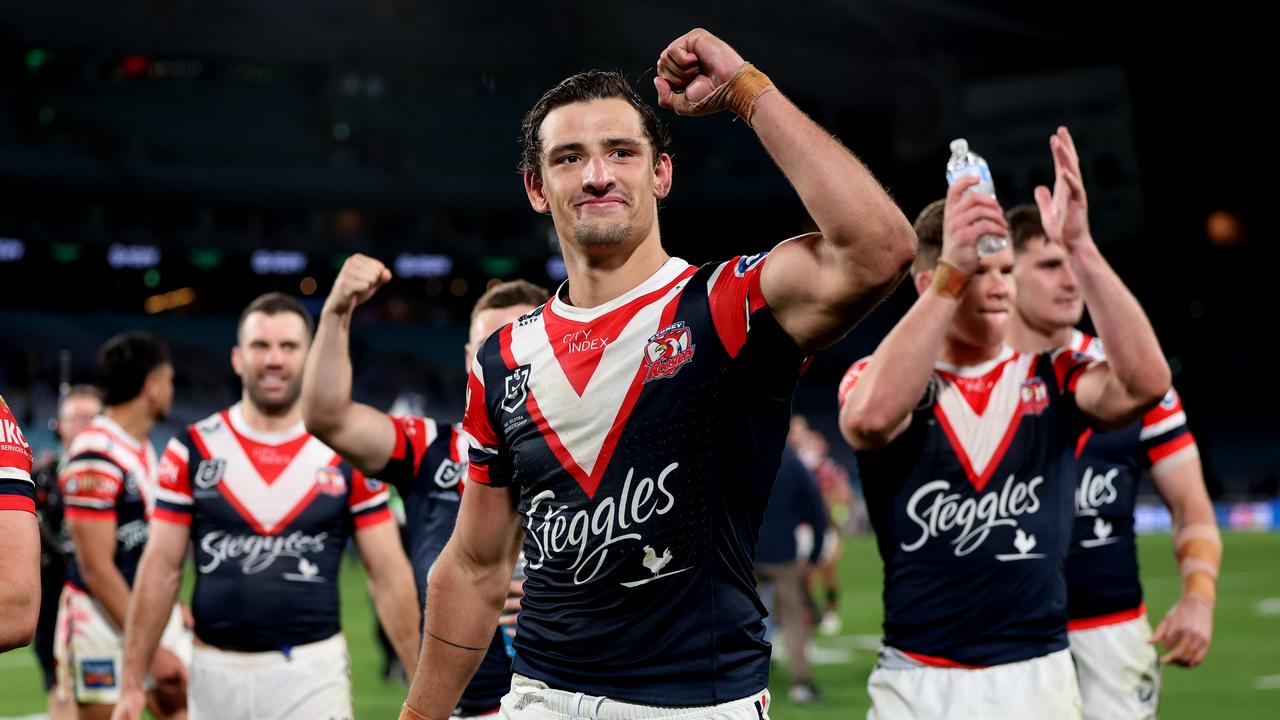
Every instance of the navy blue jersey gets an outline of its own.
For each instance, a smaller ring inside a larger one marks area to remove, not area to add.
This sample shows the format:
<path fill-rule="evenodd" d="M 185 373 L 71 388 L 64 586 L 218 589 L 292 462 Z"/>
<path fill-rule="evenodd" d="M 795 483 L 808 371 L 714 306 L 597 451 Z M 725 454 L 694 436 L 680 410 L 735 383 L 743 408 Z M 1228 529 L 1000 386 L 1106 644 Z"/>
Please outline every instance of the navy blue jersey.
<path fill-rule="evenodd" d="M 237 405 L 188 427 L 169 442 L 161 461 L 156 520 L 190 526 L 197 572 L 192 605 L 196 637 L 213 647 L 244 652 L 279 650 L 327 639 L 340 631 L 338 579 L 342 552 L 355 529 L 393 521 L 387 508 L 387 490 L 380 481 L 363 478 L 333 451 L 303 429 L 301 422 L 286 432 L 265 434 L 248 427 Z"/>
<path fill-rule="evenodd" d="M 770 651 L 763 637 L 764 608 L 756 594 L 753 567 L 758 530 L 778 467 L 789 421 L 790 399 L 805 359 L 768 310 L 759 286 L 763 255 L 697 268 L 675 257 L 638 287 L 599 307 L 583 310 L 566 304 L 564 288 L 547 304 L 494 334 L 480 349 L 470 375 L 464 428 L 471 443 L 469 478 L 475 483 L 515 488 L 524 525 L 528 580 L 515 643 L 514 671 L 558 688 L 657 706 L 704 706 L 744 697 L 767 687 Z"/>
<path fill-rule="evenodd" d="M 35 489 L 31 473 L 33 461 L 32 451 L 7 403 L 0 395 L 0 511 L 13 510 L 35 513 L 36 509 L 34 501 Z"/>
<path fill-rule="evenodd" d="M 1019 355 L 1006 348 L 999 357 L 982 365 L 961 368 L 938 363 L 925 395 L 913 411 L 908 429 L 882 449 L 856 452 L 870 517 L 884 565 L 885 643 L 928 665 L 983 667 L 1042 656 L 1067 647 L 1066 587 L 1063 572 L 1071 528 L 1074 469 L 1073 444 L 1085 425 L 1074 401 L 1074 385 L 1088 358 L 1065 350 L 1043 355 Z M 866 359 L 852 366 L 841 387 L 843 400 L 866 364 Z"/>
<path fill-rule="evenodd" d="M 425 604 L 428 573 L 451 536 L 457 519 L 467 468 L 467 444 L 460 425 L 439 426 L 433 419 L 418 417 L 392 417 L 397 439 L 388 464 L 377 476 L 380 480 L 396 487 L 404 502 L 406 538 L 421 601 Z M 466 716 L 486 714 L 498 708 L 501 698 L 510 688 L 511 673 L 508 645 L 500 628 L 492 640 L 482 663 L 465 688 L 458 707 L 460 714 Z"/>
<path fill-rule="evenodd" d="M 1138 485 L 1144 473 L 1155 465 L 1194 459 L 1196 450 L 1178 394 L 1172 388 L 1161 402 L 1145 414 L 1141 421 L 1123 430 L 1104 433 L 1084 432 L 1077 442 L 1078 469 L 1073 534 L 1067 566 L 1069 630 L 1087 629 L 1135 618 L 1144 612 L 1134 529 L 1134 511 Z M 1076 330 L 1069 347 L 1096 359 L 1106 359 L 1099 342 L 1095 339 Z"/>
<path fill-rule="evenodd" d="M 148 535 L 148 520 L 155 493 L 157 460 L 155 450 L 148 439 L 138 440 L 129 435 L 117 423 L 105 416 L 98 416 L 72 441 L 59 477 L 59 485 L 65 502 L 65 516 L 68 521 L 87 520 L 113 521 L 116 525 L 115 564 L 130 587 Z M 84 581 L 77 562 L 68 558 L 68 583 L 92 595 Z"/>

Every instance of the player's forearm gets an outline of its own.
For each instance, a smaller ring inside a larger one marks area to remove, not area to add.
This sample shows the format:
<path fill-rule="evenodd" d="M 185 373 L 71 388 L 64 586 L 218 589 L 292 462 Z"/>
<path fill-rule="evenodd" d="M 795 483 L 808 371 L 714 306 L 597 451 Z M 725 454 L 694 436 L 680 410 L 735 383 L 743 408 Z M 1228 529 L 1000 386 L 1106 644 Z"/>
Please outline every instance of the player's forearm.
<path fill-rule="evenodd" d="M 99 603 L 110 620 L 118 627 L 125 628 L 129 600 L 130 588 L 112 558 L 80 560 L 80 568 L 83 580 L 93 598 Z"/>
<path fill-rule="evenodd" d="M 401 567 L 390 571 L 381 567 L 376 574 L 371 574 L 369 584 L 378 617 L 397 655 L 405 669 L 408 677 L 413 677 L 418 663 L 420 648 L 420 626 L 421 610 L 418 605 L 416 585 L 413 581 L 411 568 L 406 559 Z"/>
<path fill-rule="evenodd" d="M 431 720 L 442 720 L 449 717 L 468 682 L 479 666 L 494 634 L 505 599 L 512 568 L 509 562 L 479 565 L 461 560 L 462 555 L 451 541 L 436 564 L 429 583 L 425 629 L 418 668 L 409 691 L 407 705 Z"/>
<path fill-rule="evenodd" d="M 895 430 L 914 409 L 925 390 L 941 352 L 947 329 L 958 306 L 958 301 L 928 289 L 879 345 L 841 409 L 839 419 L 842 432 L 859 450 L 878 446 L 888 441 L 887 435 Z"/>
<path fill-rule="evenodd" d="M 1071 266 L 1080 285 L 1084 299 L 1107 354 L 1108 362 L 1116 380 L 1136 405 L 1151 406 L 1166 393 L 1171 383 L 1171 372 L 1151 323 L 1138 301 L 1103 257 L 1091 240 L 1071 254 Z"/>
<path fill-rule="evenodd" d="M 833 136 L 808 117 L 780 92 L 769 92 L 759 97 L 754 106 L 751 121 L 764 146 L 793 186 L 838 261 L 848 269 L 850 284 L 861 283 L 867 286 L 894 286 L 915 255 L 916 239 L 910 224 L 898 206 L 866 167 Z"/>
<path fill-rule="evenodd" d="M 352 366 L 349 353 L 349 337 L 350 313 L 338 314 L 326 307 L 322 312 L 312 348 L 307 358 L 300 400 L 304 421 L 308 430 L 322 440 L 328 442 L 332 434 L 341 429 L 352 407 Z"/>
<path fill-rule="evenodd" d="M 144 550 L 135 579 L 134 587 L 130 597 L 124 642 L 122 689 L 142 689 L 142 683 L 169 619 L 181 583 L 181 567 L 169 567 L 152 553 Z"/>

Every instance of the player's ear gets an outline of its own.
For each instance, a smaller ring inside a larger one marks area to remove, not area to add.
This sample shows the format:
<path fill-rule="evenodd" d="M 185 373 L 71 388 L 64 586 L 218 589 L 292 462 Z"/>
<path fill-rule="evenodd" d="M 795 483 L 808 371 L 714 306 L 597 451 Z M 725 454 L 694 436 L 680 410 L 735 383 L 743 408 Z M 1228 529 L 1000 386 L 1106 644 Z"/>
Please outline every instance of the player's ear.
<path fill-rule="evenodd" d="M 925 270 L 919 272 L 914 275 L 913 280 L 918 295 L 922 295 L 929 286 L 932 281 L 934 273 L 933 270 Z"/>
<path fill-rule="evenodd" d="M 673 165 L 670 156 L 664 152 L 658 158 L 654 168 L 654 195 L 658 200 L 662 200 L 669 195 L 672 186 L 673 178 Z"/>
<path fill-rule="evenodd" d="M 237 376 L 242 376 L 242 370 L 243 360 L 240 351 L 240 347 L 237 345 L 231 349 L 231 362 L 233 369 Z"/>
<path fill-rule="evenodd" d="M 526 170 L 523 175 L 524 184 L 529 202 L 535 211 L 544 214 L 548 213 L 550 209 L 549 203 L 544 192 L 544 184 L 542 178 L 535 172 L 531 170 Z"/>

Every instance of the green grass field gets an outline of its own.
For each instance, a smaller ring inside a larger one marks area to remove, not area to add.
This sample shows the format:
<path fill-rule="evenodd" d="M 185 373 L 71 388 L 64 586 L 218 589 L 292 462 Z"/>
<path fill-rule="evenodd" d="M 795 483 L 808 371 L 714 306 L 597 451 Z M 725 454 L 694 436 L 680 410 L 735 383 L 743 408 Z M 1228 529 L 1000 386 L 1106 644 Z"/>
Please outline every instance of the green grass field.
<path fill-rule="evenodd" d="M 1225 534 L 1225 566 L 1219 589 L 1214 645 L 1205 666 L 1192 670 L 1166 668 L 1160 715 L 1166 720 L 1218 717 L 1246 720 L 1280 718 L 1280 561 L 1280 534 Z M 817 639 L 818 655 L 814 678 L 826 697 L 821 705 L 800 707 L 787 703 L 785 671 L 775 672 L 772 689 L 776 701 L 772 713 L 773 718 L 807 720 L 843 720 L 864 716 L 868 704 L 865 683 L 875 660 L 875 644 L 880 622 L 880 567 L 871 538 L 857 538 L 847 544 L 842 564 L 842 612 L 844 628 L 840 636 Z M 380 662 L 373 639 L 372 612 L 358 564 L 350 563 L 342 575 L 343 624 L 349 643 L 354 677 L 356 713 L 359 718 L 395 718 L 405 690 L 378 678 Z M 41 713 L 44 707 L 34 653 L 25 649 L 0 656 L 0 718 Z M 1179 583 L 1167 535 L 1141 537 L 1140 546 L 1148 606 L 1156 621 L 1177 597 Z"/>

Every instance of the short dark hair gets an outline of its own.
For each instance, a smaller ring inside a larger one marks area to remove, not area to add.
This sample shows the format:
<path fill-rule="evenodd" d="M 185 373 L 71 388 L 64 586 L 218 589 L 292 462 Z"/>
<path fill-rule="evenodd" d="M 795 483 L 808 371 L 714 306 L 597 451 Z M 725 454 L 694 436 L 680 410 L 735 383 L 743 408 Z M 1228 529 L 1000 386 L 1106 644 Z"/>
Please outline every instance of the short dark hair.
<path fill-rule="evenodd" d="M 636 110 L 642 122 L 646 136 L 653 150 L 652 161 L 656 162 L 658 157 L 669 152 L 671 141 L 668 130 L 653 108 L 643 100 L 619 71 L 589 70 L 569 77 L 547 91 L 532 107 L 525 116 L 522 125 L 523 152 L 520 171 L 540 174 L 540 160 L 543 149 L 540 128 L 547 115 L 559 107 L 578 102 L 615 98 L 625 100 Z"/>
<path fill-rule="evenodd" d="M 939 199 L 926 206 L 919 214 L 913 224 L 918 240 L 916 256 L 912 266 L 912 273 L 934 270 L 941 252 L 943 235 L 943 224 L 945 213 L 945 199 Z"/>
<path fill-rule="evenodd" d="M 1040 212 L 1036 205 L 1028 203 L 1012 207 L 1006 213 L 1006 220 L 1009 227 L 1011 241 L 1016 255 L 1021 253 L 1025 249 L 1027 242 L 1037 239 L 1048 239 L 1042 224 Z"/>
<path fill-rule="evenodd" d="M 518 279 L 497 284 L 487 290 L 476 303 L 471 314 L 472 322 L 481 311 L 492 309 L 501 309 L 525 304 L 537 307 L 545 303 L 550 297 L 550 293 L 542 287 L 525 280 Z"/>
<path fill-rule="evenodd" d="M 97 358 L 98 385 L 102 391 L 102 401 L 105 406 L 119 405 L 138 397 L 150 373 L 157 368 L 170 363 L 169 350 L 164 340 L 155 334 L 142 332 L 127 332 L 112 337 L 100 348 Z"/>
<path fill-rule="evenodd" d="M 249 304 L 240 315 L 237 326 L 237 343 L 245 321 L 250 314 L 258 312 L 268 315 L 275 315 L 281 313 L 292 313 L 298 315 L 303 321 L 305 325 L 308 339 L 312 337 L 314 330 L 314 323 L 311 316 L 299 300 L 289 295 L 279 292 L 269 292 L 258 297 Z"/>

